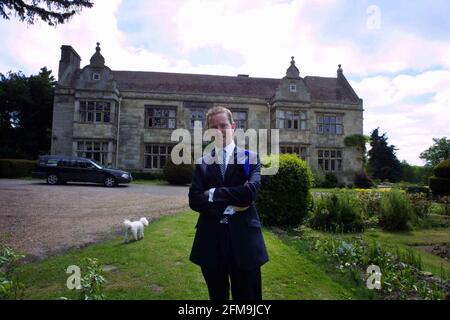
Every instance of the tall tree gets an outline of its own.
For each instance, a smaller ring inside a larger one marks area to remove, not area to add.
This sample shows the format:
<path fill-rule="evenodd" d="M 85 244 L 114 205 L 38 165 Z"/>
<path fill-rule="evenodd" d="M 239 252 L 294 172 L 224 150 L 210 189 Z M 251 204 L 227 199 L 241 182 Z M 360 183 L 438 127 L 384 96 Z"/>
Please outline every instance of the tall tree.
<path fill-rule="evenodd" d="M 420 158 L 426 161 L 426 165 L 434 167 L 435 166 L 444 160 L 448 159 L 450 156 L 450 140 L 445 137 L 439 138 L 433 138 L 434 144 L 426 150 L 420 154 Z"/>
<path fill-rule="evenodd" d="M 388 180 L 391 182 L 396 182 L 400 180 L 402 174 L 400 161 L 396 158 L 395 151 L 397 150 L 394 145 L 388 145 L 386 133 L 379 135 L 379 128 L 372 131 L 370 144 L 372 149 L 368 151 L 369 158 L 368 165 L 373 179 Z"/>
<path fill-rule="evenodd" d="M 19 17 L 20 21 L 24 21 L 30 24 L 34 24 L 36 16 L 37 17 L 52 26 L 65 23 L 68 20 L 75 14 L 79 12 L 84 8 L 90 8 L 93 6 L 93 2 L 89 0 L 8 0 L 0 0 L 0 14 L 4 19 L 9 20 L 11 15 L 14 14 Z"/>
<path fill-rule="evenodd" d="M 33 159 L 42 154 L 50 152 L 52 116 L 55 80 L 50 71 L 43 67 L 39 74 L 27 77 L 20 72 L 16 73 L 9 72 L 6 76 L 0 73 L 0 157 L 28 158 Z"/>
<path fill-rule="evenodd" d="M 415 174 L 415 168 L 408 163 L 408 162 L 404 160 L 402 161 L 401 162 L 401 170 L 402 174 L 401 179 L 402 181 L 415 183 L 418 182 L 416 177 Z"/>

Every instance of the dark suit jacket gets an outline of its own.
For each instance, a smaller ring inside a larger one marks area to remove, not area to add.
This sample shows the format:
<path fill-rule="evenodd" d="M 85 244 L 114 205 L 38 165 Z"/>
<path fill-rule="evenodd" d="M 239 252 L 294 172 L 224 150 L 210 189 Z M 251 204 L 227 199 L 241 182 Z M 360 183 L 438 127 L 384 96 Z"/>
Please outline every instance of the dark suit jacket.
<path fill-rule="evenodd" d="M 254 202 L 258 192 L 261 178 L 260 173 L 261 167 L 258 155 L 250 151 L 250 159 L 257 159 L 253 165 L 250 161 L 250 169 L 247 176 L 243 159 L 244 150 L 235 148 L 234 153 L 234 159 L 227 166 L 224 179 L 222 177 L 218 163 L 208 164 L 211 159 L 215 157 L 215 151 L 200 159 L 196 164 L 189 193 L 189 202 L 190 208 L 200 213 L 196 227 L 197 229 L 190 257 L 191 261 L 201 266 L 214 267 L 219 264 L 219 240 L 218 235 L 219 229 L 224 227 L 218 222 L 223 217 L 223 212 L 228 205 L 243 207 L 250 206 L 247 210 L 236 213 L 229 217 L 229 225 L 232 251 L 237 263 L 241 269 L 248 270 L 258 267 L 269 260 L 261 230 L 261 225 Z M 210 202 L 204 192 L 211 188 L 216 188 L 213 198 L 214 202 Z"/>

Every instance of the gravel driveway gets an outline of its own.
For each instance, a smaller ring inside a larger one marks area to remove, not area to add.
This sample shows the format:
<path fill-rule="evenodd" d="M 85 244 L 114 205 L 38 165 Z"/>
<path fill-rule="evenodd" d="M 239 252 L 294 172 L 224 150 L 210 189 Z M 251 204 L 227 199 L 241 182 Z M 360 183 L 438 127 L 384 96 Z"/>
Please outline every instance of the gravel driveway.
<path fill-rule="evenodd" d="M 188 209 L 188 187 L 145 185 L 130 184 L 113 188 L 107 188 L 99 185 L 79 184 L 71 184 L 56 186 L 50 186 L 39 180 L 20 180 L 0 179 L 0 241 L 27 253 L 26 260 L 31 261 L 44 258 L 50 255 L 62 252 L 69 248 L 80 247 L 96 242 L 115 237 L 122 233 L 121 226 L 123 219 L 138 219 L 144 215 L 151 221 L 161 216 L 175 213 Z"/>

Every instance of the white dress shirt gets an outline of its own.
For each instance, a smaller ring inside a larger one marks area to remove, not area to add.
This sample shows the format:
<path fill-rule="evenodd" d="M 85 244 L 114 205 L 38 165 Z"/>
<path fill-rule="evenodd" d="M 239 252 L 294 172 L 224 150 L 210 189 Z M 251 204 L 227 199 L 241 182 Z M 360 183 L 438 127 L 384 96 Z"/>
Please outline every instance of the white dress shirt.
<path fill-rule="evenodd" d="M 230 159 L 230 158 L 233 154 L 234 153 L 235 145 L 234 141 L 230 141 L 232 142 L 229 144 L 224 148 L 226 153 L 225 163 L 225 167 L 226 169 L 229 163 Z M 235 211 L 232 206 L 228 206 L 225 210 L 223 214 L 228 215 L 232 215 L 236 212 Z M 215 154 L 218 159 L 221 159 L 223 154 L 223 149 L 219 149 L 216 145 L 215 150 Z M 215 188 L 211 188 L 210 190 L 209 188 L 209 196 L 208 201 L 213 203 L 213 199 Z"/>

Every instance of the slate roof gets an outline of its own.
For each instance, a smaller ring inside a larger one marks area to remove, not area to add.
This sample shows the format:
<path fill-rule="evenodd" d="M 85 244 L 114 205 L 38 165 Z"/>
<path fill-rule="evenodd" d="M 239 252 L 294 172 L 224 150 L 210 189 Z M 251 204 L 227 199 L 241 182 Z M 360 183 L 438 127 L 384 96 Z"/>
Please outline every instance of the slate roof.
<path fill-rule="evenodd" d="M 168 93 L 185 93 L 214 94 L 251 97 L 270 99 L 274 94 L 282 79 L 264 78 L 240 77 L 194 74 L 155 72 L 123 71 L 113 71 L 114 77 L 117 82 L 118 89 L 122 91 L 138 91 Z M 310 91 L 312 101 L 343 101 L 358 102 L 358 98 L 352 89 L 342 90 L 338 99 L 337 89 L 342 87 L 338 85 L 337 78 L 317 77 L 306 76 L 304 79 Z"/>

